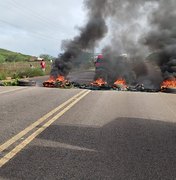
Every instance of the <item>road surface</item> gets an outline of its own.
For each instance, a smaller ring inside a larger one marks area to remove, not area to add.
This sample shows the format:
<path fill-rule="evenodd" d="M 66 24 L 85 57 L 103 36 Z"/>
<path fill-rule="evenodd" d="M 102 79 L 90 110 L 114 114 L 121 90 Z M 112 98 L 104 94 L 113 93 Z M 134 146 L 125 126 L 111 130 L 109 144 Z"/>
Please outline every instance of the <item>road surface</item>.
<path fill-rule="evenodd" d="M 102 179 L 137 180 L 150 179 L 155 180 L 176 179 L 176 94 L 156 93 L 128 92 L 108 91 L 94 91 L 74 89 L 66 90 L 37 87 L 29 87 L 25 88 L 17 87 L 0 87 L 0 145 L 1 152 L 0 157 L 0 179 L 30 180 L 33 179 L 86 179 L 95 180 Z"/>
<path fill-rule="evenodd" d="M 95 73 L 95 70 L 93 69 L 91 70 L 81 70 L 72 72 L 68 75 L 67 79 L 72 82 L 75 82 L 83 84 L 89 84 L 93 81 Z M 36 83 L 38 87 L 42 87 L 43 86 L 43 82 L 49 79 L 49 76 L 40 76 L 42 77 L 29 78 L 32 80 L 36 81 Z"/>

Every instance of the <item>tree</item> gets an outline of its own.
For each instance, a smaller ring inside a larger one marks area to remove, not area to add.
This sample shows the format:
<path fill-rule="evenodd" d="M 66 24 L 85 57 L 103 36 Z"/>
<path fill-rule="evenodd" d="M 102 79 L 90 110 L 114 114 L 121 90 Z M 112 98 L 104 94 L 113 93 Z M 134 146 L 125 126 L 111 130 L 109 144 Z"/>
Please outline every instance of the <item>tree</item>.
<path fill-rule="evenodd" d="M 42 54 L 38 57 L 42 58 L 47 61 L 54 60 L 56 58 L 52 56 L 47 54 Z"/>

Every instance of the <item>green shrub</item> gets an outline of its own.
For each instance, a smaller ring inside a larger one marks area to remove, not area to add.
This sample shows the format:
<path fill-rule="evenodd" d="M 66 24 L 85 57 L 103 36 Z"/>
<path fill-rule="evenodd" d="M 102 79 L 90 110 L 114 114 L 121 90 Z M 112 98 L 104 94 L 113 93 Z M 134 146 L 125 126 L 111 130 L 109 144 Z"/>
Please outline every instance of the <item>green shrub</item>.
<path fill-rule="evenodd" d="M 30 69 L 31 76 L 29 77 L 42 76 L 46 74 L 39 68 L 33 68 L 35 69 Z"/>
<path fill-rule="evenodd" d="M 39 68 L 34 68 L 32 69 L 30 68 L 23 71 L 20 71 L 18 74 L 18 76 L 19 78 L 28 77 L 43 76 L 44 74 L 44 72 Z"/>
<path fill-rule="evenodd" d="M 1 55 L 0 59 L 0 63 L 1 63 L 5 62 L 3 61 L 10 62 L 25 61 L 29 60 L 31 57 L 32 56 L 22 54 L 20 53 L 15 52 L 4 49 L 0 49 L 0 57 Z"/>
<path fill-rule="evenodd" d="M 18 79 L 14 79 L 16 80 L 6 80 L 2 82 L 1 81 L 1 86 L 17 86 L 18 84 Z"/>
<path fill-rule="evenodd" d="M 0 63 L 4 63 L 6 59 L 3 55 L 0 54 Z"/>
<path fill-rule="evenodd" d="M 0 73 L 0 80 L 3 80 L 7 78 L 5 77 L 7 77 L 5 73 Z"/>
<path fill-rule="evenodd" d="M 18 73 L 18 72 L 7 71 L 3 71 L 1 72 L 0 73 L 0 80 L 5 80 L 7 76 L 8 77 L 12 77 L 10 78 L 15 79 L 19 78 Z"/>
<path fill-rule="evenodd" d="M 19 74 L 20 73 L 16 72 L 12 74 L 12 79 L 18 79 L 19 78 Z"/>

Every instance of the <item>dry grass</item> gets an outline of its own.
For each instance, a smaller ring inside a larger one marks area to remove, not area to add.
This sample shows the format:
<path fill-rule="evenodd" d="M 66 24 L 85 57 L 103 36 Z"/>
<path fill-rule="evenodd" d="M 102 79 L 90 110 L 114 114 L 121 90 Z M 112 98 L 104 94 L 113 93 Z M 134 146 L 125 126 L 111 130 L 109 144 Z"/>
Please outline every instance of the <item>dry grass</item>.
<path fill-rule="evenodd" d="M 3 77 L 9 77 L 9 76 L 11 77 L 16 73 L 27 71 L 28 71 L 30 67 L 30 63 L 34 68 L 39 69 L 40 69 L 40 62 L 17 62 L 9 63 L 10 62 L 6 63 L 0 64 L 0 76 Z M 46 70 L 45 74 L 48 75 L 50 73 L 51 69 L 51 64 L 50 62 L 46 62 Z"/>

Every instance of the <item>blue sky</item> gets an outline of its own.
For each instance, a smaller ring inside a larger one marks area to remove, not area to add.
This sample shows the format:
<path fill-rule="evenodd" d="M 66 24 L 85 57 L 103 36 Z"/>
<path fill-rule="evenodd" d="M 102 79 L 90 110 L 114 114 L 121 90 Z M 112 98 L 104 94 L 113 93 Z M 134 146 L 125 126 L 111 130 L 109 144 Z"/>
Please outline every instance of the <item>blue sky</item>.
<path fill-rule="evenodd" d="M 70 39 L 79 33 L 76 27 L 81 26 L 85 23 L 86 19 L 86 12 L 83 6 L 83 0 L 63 0 L 65 1 L 57 0 L 0 0 L 0 48 L 8 49 L 14 51 L 27 54 L 39 56 L 41 54 L 48 54 L 56 56 L 60 53 L 60 49 L 61 41 L 65 39 Z"/>

